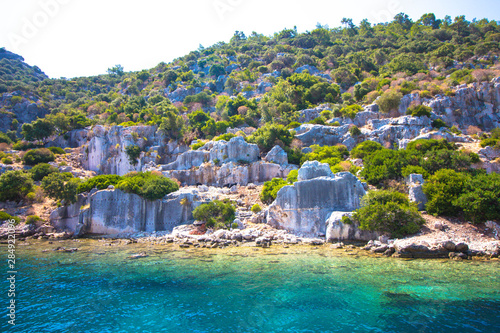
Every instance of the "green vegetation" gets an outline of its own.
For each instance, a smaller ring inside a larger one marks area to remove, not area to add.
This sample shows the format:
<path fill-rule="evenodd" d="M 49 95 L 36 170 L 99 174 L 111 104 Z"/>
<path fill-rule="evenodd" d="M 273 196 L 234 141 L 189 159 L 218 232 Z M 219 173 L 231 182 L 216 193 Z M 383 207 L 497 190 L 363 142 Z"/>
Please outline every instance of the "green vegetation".
<path fill-rule="evenodd" d="M 364 141 L 351 150 L 350 155 L 353 158 L 357 158 L 364 159 L 366 155 L 367 156 L 375 152 L 376 151 L 383 149 L 382 145 L 376 142 L 367 140 L 368 141 Z"/>
<path fill-rule="evenodd" d="M 262 151 L 267 152 L 271 150 L 275 145 L 279 145 L 282 147 L 289 147 L 293 139 L 293 134 L 287 129 L 282 125 L 265 125 L 253 133 L 247 140 L 248 142 L 257 144 Z"/>
<path fill-rule="evenodd" d="M 42 221 L 44 220 L 40 217 L 36 215 L 30 215 L 26 217 L 26 219 L 25 223 L 28 224 L 35 224 L 40 221 Z"/>
<path fill-rule="evenodd" d="M 132 172 L 123 176 L 123 179 L 116 184 L 116 188 L 129 193 L 135 193 L 151 201 L 163 198 L 166 195 L 179 189 L 179 185 L 171 179 L 167 178 L 160 174 L 149 172 Z"/>
<path fill-rule="evenodd" d="M 291 184 L 280 178 L 274 178 L 270 181 L 265 182 L 261 193 L 260 196 L 261 201 L 265 203 L 269 204 L 275 200 L 278 192 L 281 188 Z"/>
<path fill-rule="evenodd" d="M 79 184 L 77 191 L 79 193 L 87 192 L 95 188 L 99 190 L 107 189 L 111 185 L 116 186 L 119 182 L 123 180 L 123 177 L 116 175 L 99 175 L 94 177 L 90 178 Z"/>
<path fill-rule="evenodd" d="M 0 222 L 4 223 L 2 222 L 9 220 L 14 220 L 14 225 L 16 225 L 20 223 L 20 218 L 13 216 L 3 211 L 0 211 Z"/>
<path fill-rule="evenodd" d="M 21 200 L 33 189 L 33 181 L 29 174 L 22 171 L 16 170 L 18 171 L 8 171 L 1 175 L 0 176 L 0 201 L 8 201 L 6 200 L 17 201 Z"/>
<path fill-rule="evenodd" d="M 401 237 L 418 232 L 425 221 L 421 217 L 415 204 L 409 202 L 408 198 L 404 194 L 393 191 L 379 190 L 381 191 L 369 191 L 362 200 L 362 207 L 354 212 L 353 219 L 359 222 L 360 229 L 378 231 L 387 234 L 391 237 Z"/>
<path fill-rule="evenodd" d="M 41 163 L 36 165 L 30 170 L 31 176 L 35 181 L 40 181 L 45 177 L 50 174 L 55 173 L 59 171 L 58 168 L 57 168 L 46 163 Z"/>
<path fill-rule="evenodd" d="M 432 109 L 432 108 L 422 105 L 417 105 L 415 106 L 411 106 L 407 109 L 406 114 L 414 117 L 418 117 L 425 116 L 430 117 Z"/>
<path fill-rule="evenodd" d="M 61 148 L 59 147 L 49 147 L 48 149 L 54 154 L 56 155 L 65 154 L 67 153 Z"/>
<path fill-rule="evenodd" d="M 500 149 L 500 128 L 496 128 L 491 131 L 491 132 L 490 136 L 481 140 L 480 144 L 483 148 L 487 146 L 490 146 L 497 149 Z"/>
<path fill-rule="evenodd" d="M 73 178 L 70 173 L 51 173 L 42 179 L 41 186 L 45 193 L 50 197 L 57 200 L 64 200 L 68 204 L 77 202 L 77 189 L 80 182 L 80 178 Z"/>
<path fill-rule="evenodd" d="M 295 183 L 298 179 L 298 170 L 291 170 L 288 175 L 286 181 L 291 184 Z"/>
<path fill-rule="evenodd" d="M 436 172 L 424 185 L 424 192 L 428 197 L 429 200 L 426 206 L 428 212 L 435 215 L 456 216 L 462 214 L 474 223 L 484 222 L 488 220 L 500 220 L 500 175 L 496 173 L 492 173 L 488 175 L 483 173 L 473 174 L 460 173 L 449 169 L 443 169 Z"/>
<path fill-rule="evenodd" d="M 141 151 L 140 147 L 136 145 L 130 145 L 125 148 L 125 151 L 128 156 L 130 164 L 135 165 L 137 165 L 138 161 L 139 156 L 140 158 Z"/>
<path fill-rule="evenodd" d="M 258 205 L 257 203 L 253 205 L 251 209 L 252 212 L 256 214 L 257 213 L 258 213 L 262 210 L 259 204 Z"/>
<path fill-rule="evenodd" d="M 197 207 L 193 212 L 193 217 L 197 220 L 205 222 L 207 227 L 212 227 L 215 229 L 230 229 L 235 218 L 235 208 L 233 203 L 230 200 L 226 199 L 222 201 L 216 200 L 212 201 L 208 203 L 203 204 Z"/>
<path fill-rule="evenodd" d="M 24 164 L 33 166 L 39 163 L 44 163 L 51 162 L 55 160 L 55 156 L 54 155 L 49 149 L 45 148 L 40 148 L 38 149 L 29 150 L 29 151 L 25 153 L 22 159 Z"/>

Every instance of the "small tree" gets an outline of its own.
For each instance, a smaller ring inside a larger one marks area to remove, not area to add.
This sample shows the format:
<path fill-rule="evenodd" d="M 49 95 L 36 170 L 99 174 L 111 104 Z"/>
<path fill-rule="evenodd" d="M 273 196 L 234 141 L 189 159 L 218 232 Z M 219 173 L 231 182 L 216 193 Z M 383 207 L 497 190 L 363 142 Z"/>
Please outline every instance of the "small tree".
<path fill-rule="evenodd" d="M 29 175 L 29 174 L 19 170 L 14 171 L 9 171 L 5 173 L 0 176 L 0 201 L 13 200 L 19 200 L 23 198 L 32 190 L 33 186 L 33 181 Z"/>
<path fill-rule="evenodd" d="M 57 168 L 46 163 L 41 163 L 36 165 L 30 170 L 33 180 L 37 181 L 41 181 L 42 179 L 48 175 L 59 171 Z"/>
<path fill-rule="evenodd" d="M 467 176 L 450 169 L 441 169 L 428 179 L 423 186 L 423 192 L 428 196 L 428 201 L 426 205 L 426 209 L 429 213 L 438 215 L 455 216 L 461 211 L 456 204 L 456 200 L 464 191 L 465 182 L 467 181 Z"/>
<path fill-rule="evenodd" d="M 72 175 L 68 173 L 52 173 L 44 178 L 42 181 L 41 186 L 44 191 L 48 196 L 53 198 L 57 200 L 64 200 L 68 203 L 72 203 L 76 202 L 77 198 L 77 191 L 80 180 L 77 178 L 72 178 Z"/>
<path fill-rule="evenodd" d="M 377 99 L 376 103 L 380 108 L 381 111 L 385 113 L 389 113 L 390 111 L 394 111 L 398 109 L 401 101 L 402 96 L 403 97 L 401 93 L 391 90 L 390 91 L 386 91 L 381 97 Z"/>
<path fill-rule="evenodd" d="M 133 165 L 137 165 L 138 163 L 138 158 L 140 157 L 141 151 L 140 147 L 136 145 L 128 145 L 125 150 L 129 158 L 129 162 Z"/>
<path fill-rule="evenodd" d="M 217 200 L 198 206 L 193 212 L 193 217 L 197 220 L 204 221 L 207 227 L 214 227 L 215 229 L 226 228 L 230 228 L 233 221 L 235 217 L 235 208 L 233 204 L 227 198 L 223 201 Z"/>
<path fill-rule="evenodd" d="M 362 207 L 354 212 L 353 219 L 359 222 L 360 229 L 367 230 L 377 231 L 385 233 L 393 237 L 401 237 L 407 235 L 416 233 L 425 222 L 419 213 L 415 203 L 410 203 L 407 197 L 403 194 L 398 192 L 382 190 L 382 191 L 369 191 L 362 200 Z"/>
<path fill-rule="evenodd" d="M 275 200 L 278 192 L 281 188 L 289 184 L 288 182 L 280 178 L 274 178 L 270 181 L 265 182 L 260 197 L 261 201 L 265 203 L 270 203 Z"/>

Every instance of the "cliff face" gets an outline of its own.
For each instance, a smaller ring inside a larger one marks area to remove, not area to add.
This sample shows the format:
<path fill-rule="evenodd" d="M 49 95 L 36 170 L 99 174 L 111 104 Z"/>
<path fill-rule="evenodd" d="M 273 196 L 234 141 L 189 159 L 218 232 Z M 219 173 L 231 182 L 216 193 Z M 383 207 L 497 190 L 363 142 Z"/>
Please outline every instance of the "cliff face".
<path fill-rule="evenodd" d="M 267 223 L 278 228 L 282 228 L 294 233 L 298 233 L 310 236 L 316 236 L 319 234 L 325 234 L 326 230 L 327 220 L 333 211 L 339 211 L 350 212 L 360 207 L 360 199 L 365 194 L 365 190 L 362 184 L 355 176 L 348 172 L 343 172 L 330 176 L 324 176 L 316 177 L 321 172 L 314 172 L 314 170 L 307 172 L 302 171 L 302 169 L 317 169 L 321 163 L 317 163 L 313 164 L 305 163 L 299 172 L 302 178 L 291 186 L 285 186 L 278 193 L 276 199 L 267 211 Z M 305 174 L 315 178 L 304 177 Z"/>
<path fill-rule="evenodd" d="M 131 193 L 126 193 L 117 189 L 111 189 L 93 192 L 87 197 L 81 195 L 77 203 L 66 207 L 62 207 L 54 211 L 50 217 L 52 224 L 60 229 L 79 235 L 88 234 L 102 234 L 113 235 L 123 233 L 128 233 L 162 231 L 172 231 L 174 227 L 192 221 L 192 211 L 199 203 L 196 190 L 183 190 L 171 193 L 160 200 L 150 201 Z"/>

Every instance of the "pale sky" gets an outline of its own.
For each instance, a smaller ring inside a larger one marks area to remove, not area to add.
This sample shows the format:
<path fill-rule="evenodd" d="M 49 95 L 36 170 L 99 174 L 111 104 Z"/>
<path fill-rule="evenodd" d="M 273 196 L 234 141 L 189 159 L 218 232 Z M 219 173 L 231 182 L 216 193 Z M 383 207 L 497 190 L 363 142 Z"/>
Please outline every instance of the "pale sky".
<path fill-rule="evenodd" d="M 388 22 L 399 12 L 407 13 L 415 22 L 422 14 L 433 12 L 437 17 L 465 15 L 468 20 L 486 18 L 500 21 L 500 0 L 379 0 L 343 1 L 309 0 L 305 1 L 287 0 L 197 0 L 172 1 L 148 0 L 135 1 L 125 0 L 0 0 L 0 46 L 23 56 L 28 64 L 38 66 L 51 78 L 99 75 L 117 64 L 121 64 L 127 72 L 151 68 L 163 61 L 167 63 L 196 49 L 201 45 L 208 47 L 220 41 L 228 42 L 236 30 L 243 31 L 247 36 L 253 31 L 267 35 L 297 26 L 299 32 L 314 30 L 317 23 L 338 28 L 343 17 L 352 18 L 356 25 L 365 17 L 372 23 Z"/>

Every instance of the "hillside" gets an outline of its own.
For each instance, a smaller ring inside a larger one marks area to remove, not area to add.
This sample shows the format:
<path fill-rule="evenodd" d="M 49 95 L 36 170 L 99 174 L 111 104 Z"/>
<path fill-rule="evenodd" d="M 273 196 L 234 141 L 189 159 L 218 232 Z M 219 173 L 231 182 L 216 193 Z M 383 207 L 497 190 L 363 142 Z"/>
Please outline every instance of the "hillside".
<path fill-rule="evenodd" d="M 249 37 L 237 30 L 231 40 L 193 51 L 179 59 L 137 72 L 125 72 L 120 64 L 109 69 L 107 75 L 66 79 L 42 79 L 43 73 L 24 64 L 21 57 L 4 50 L 1 73 L 11 71 L 0 102 L 3 158 L 1 183 L 19 182 L 22 186 L 0 197 L 6 200 L 43 203 L 47 195 L 56 200 L 44 213 L 55 227 L 76 235 L 166 231 L 202 215 L 211 226 L 227 228 L 260 222 L 298 234 L 336 239 L 372 240 L 383 234 L 399 237 L 417 232 L 424 223 L 417 208 L 439 216 L 454 216 L 477 223 L 500 219 L 499 177 L 500 165 L 500 27 L 495 20 L 466 21 L 464 17 L 438 19 L 430 13 L 413 22 L 406 14 L 398 14 L 391 23 L 372 25 L 365 19 L 358 25 L 345 18 L 340 28 L 319 27 L 303 34 L 289 28 L 268 37 L 254 32 Z M 228 217 L 226 222 L 195 210 L 208 201 L 218 202 L 217 207 L 205 208 L 213 215 Z M 255 185 L 264 184 L 259 198 L 254 194 Z M 35 171 L 10 173 L 36 165 Z M 31 149 L 43 146 L 51 147 L 52 151 Z M 66 159 L 51 154 L 70 154 Z M 376 225 L 380 221 L 391 221 L 386 225 Z M 243 193 L 252 193 L 250 201 Z M 10 212 L 16 206 L 6 204 Z M 235 205 L 233 215 L 228 205 Z"/>

